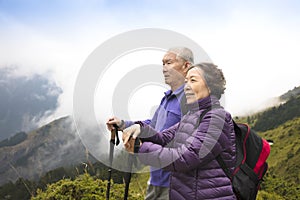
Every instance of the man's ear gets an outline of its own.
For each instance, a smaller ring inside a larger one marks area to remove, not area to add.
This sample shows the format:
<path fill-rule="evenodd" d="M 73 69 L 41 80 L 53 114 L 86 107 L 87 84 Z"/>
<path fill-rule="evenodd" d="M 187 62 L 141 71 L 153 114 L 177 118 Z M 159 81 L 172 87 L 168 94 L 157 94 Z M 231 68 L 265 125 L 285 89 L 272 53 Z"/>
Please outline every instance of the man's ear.
<path fill-rule="evenodd" d="M 183 66 L 183 70 L 185 74 L 187 73 L 188 69 L 192 66 L 191 63 L 187 62 L 185 62 Z"/>

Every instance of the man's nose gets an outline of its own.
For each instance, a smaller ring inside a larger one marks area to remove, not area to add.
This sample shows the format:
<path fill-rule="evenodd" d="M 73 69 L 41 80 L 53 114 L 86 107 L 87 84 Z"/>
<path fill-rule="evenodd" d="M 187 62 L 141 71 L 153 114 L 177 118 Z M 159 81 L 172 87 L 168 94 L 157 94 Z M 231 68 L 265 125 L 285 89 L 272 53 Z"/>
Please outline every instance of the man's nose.
<path fill-rule="evenodd" d="M 168 69 L 164 64 L 163 66 L 163 72 L 167 72 L 168 70 Z"/>

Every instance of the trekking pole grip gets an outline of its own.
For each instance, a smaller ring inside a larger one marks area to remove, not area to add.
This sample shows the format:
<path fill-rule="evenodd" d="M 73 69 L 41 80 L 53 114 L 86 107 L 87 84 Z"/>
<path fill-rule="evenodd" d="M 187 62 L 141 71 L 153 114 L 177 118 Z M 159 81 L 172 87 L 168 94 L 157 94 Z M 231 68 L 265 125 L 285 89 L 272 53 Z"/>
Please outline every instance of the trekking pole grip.
<path fill-rule="evenodd" d="M 113 138 L 113 139 L 115 143 L 113 143 L 117 146 L 120 142 L 119 138 L 118 133 L 119 126 L 115 124 L 113 125 L 115 129 L 114 128 L 115 132 L 112 131 L 111 134 L 111 138 Z M 116 137 L 116 141 L 115 139 Z"/>

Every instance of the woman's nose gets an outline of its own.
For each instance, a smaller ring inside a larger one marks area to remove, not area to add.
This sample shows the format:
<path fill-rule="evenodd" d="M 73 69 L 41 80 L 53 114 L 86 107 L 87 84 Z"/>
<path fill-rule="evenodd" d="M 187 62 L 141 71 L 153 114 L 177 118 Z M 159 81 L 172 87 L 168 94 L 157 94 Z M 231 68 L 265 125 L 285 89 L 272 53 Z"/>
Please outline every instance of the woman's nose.
<path fill-rule="evenodd" d="M 189 90 L 190 88 L 189 84 L 187 83 L 185 83 L 184 88 L 185 91 Z"/>

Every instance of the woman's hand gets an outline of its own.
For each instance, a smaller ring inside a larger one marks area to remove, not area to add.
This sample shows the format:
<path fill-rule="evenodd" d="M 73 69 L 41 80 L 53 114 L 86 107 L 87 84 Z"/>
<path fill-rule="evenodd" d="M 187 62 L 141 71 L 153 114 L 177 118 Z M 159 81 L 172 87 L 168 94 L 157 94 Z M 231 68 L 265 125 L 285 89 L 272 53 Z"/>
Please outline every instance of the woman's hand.
<path fill-rule="evenodd" d="M 120 120 L 119 118 L 115 117 L 111 117 L 111 119 L 110 117 L 106 123 L 107 127 L 107 128 L 110 132 L 111 131 L 115 129 L 113 125 L 117 125 L 120 131 L 121 129 L 121 131 L 125 128 L 125 124 L 124 120 Z"/>
<path fill-rule="evenodd" d="M 137 138 L 141 131 L 140 125 L 139 124 L 135 124 L 123 130 L 123 132 L 122 139 L 126 150 L 130 153 L 134 153 L 135 142 Z M 137 144 L 140 145 L 140 142 Z"/>

